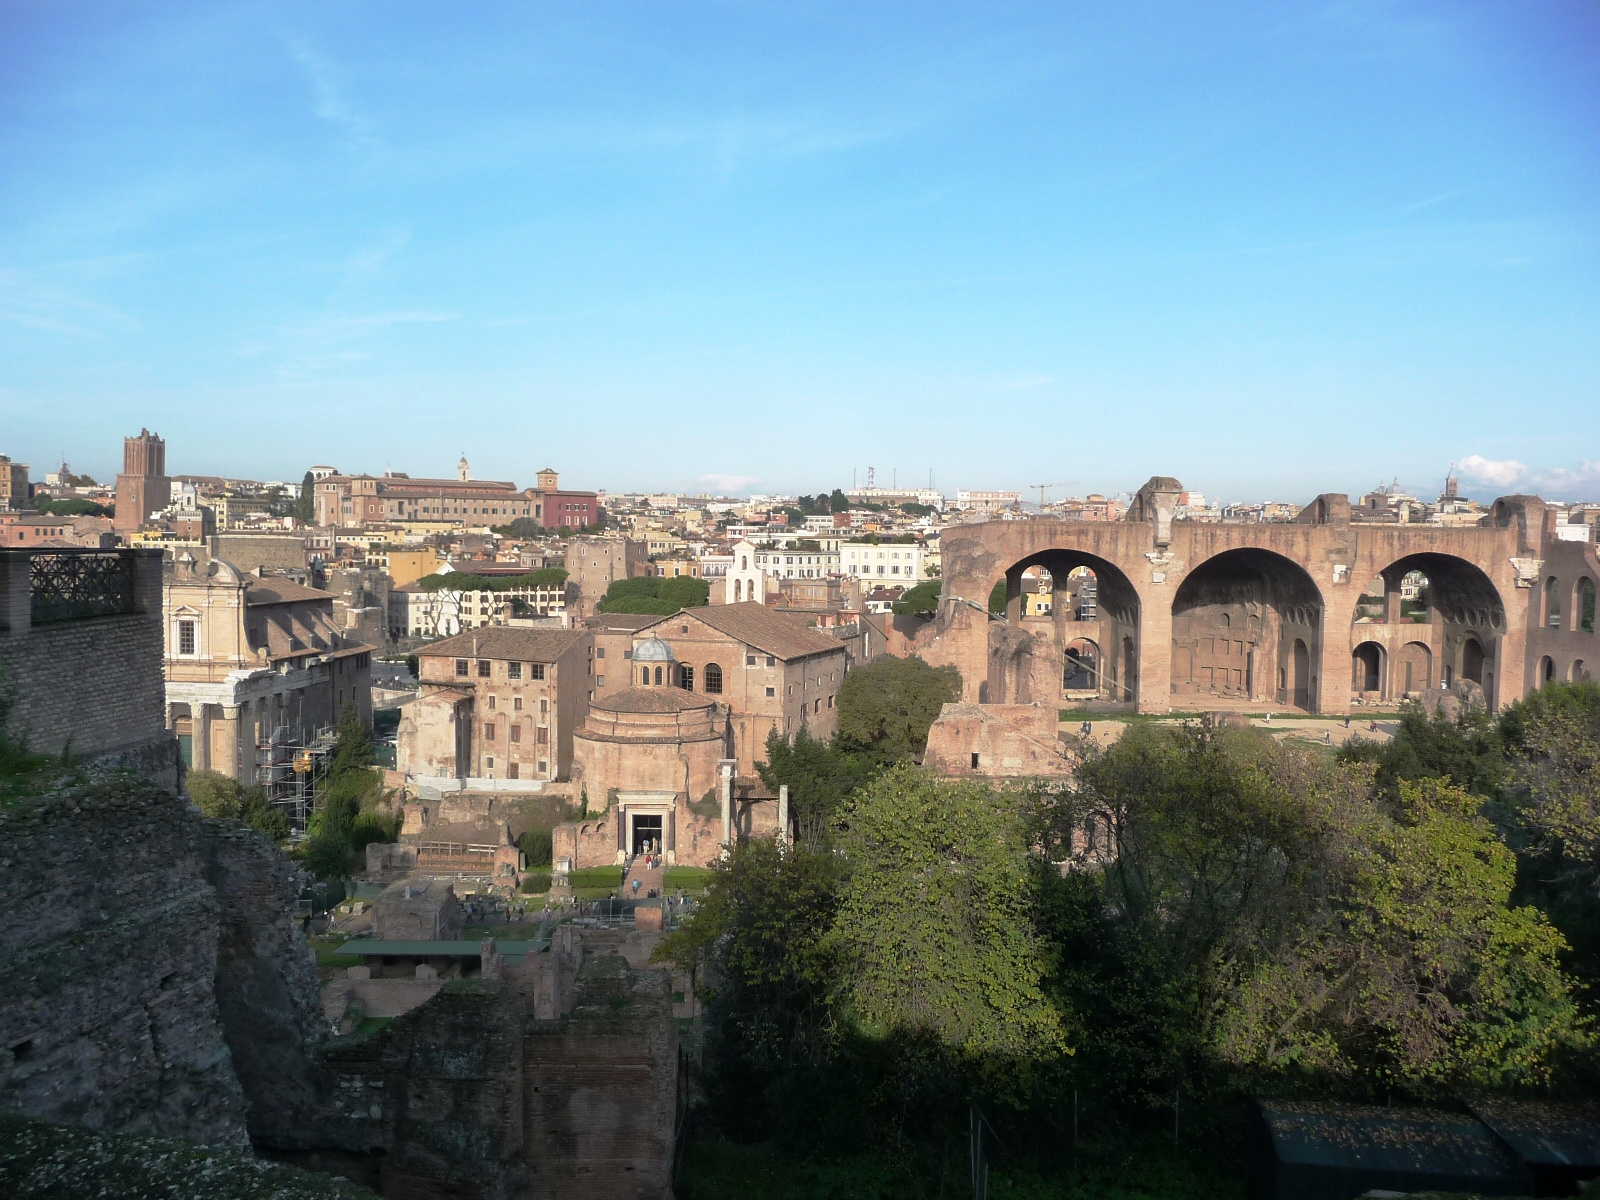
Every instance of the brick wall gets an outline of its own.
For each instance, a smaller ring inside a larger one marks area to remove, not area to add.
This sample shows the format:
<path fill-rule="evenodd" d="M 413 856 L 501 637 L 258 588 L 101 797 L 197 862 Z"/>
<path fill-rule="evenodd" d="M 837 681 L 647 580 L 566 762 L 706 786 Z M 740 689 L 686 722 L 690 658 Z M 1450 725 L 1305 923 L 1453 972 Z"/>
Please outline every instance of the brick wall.
<path fill-rule="evenodd" d="M 133 559 L 135 613 L 31 625 L 27 590 L 28 552 L 0 552 L 0 686 L 10 704 L 6 733 L 38 751 L 54 754 L 69 749 L 74 755 L 91 757 L 135 751 L 169 739 L 164 724 L 163 639 L 161 620 L 160 550 L 123 551 Z"/>

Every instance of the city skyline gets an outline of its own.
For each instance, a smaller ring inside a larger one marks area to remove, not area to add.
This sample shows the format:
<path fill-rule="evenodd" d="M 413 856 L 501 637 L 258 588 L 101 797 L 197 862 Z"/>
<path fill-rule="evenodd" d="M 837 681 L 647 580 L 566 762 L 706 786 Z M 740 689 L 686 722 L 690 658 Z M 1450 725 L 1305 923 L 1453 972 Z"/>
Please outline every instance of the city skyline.
<path fill-rule="evenodd" d="M 1254 5 L 1212 15 L 1159 5 L 1133 10 L 729 9 L 688 6 L 572 11 L 485 7 L 469 25 L 424 8 L 162 7 L 79 16 L 15 6 L 0 16 L 0 449 L 44 474 L 60 451 L 80 470 L 111 474 L 120 437 L 146 425 L 170 440 L 172 471 L 294 478 L 311 462 L 448 474 L 462 448 L 483 477 L 525 480 L 550 463 L 584 488 L 793 492 L 845 484 L 853 467 L 956 487 L 1129 491 L 1154 463 L 1208 496 L 1297 499 L 1391 479 L 1430 492 L 1453 460 L 1471 496 L 1530 490 L 1569 501 L 1599 496 L 1600 298 L 1597 227 L 1600 16 L 1584 5 Z"/>

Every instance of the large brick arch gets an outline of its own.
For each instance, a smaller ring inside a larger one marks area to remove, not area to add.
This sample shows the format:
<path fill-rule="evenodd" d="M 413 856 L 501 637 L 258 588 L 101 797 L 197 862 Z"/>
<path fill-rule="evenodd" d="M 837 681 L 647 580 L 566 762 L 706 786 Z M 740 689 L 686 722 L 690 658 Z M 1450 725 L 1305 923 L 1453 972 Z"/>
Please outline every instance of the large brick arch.
<path fill-rule="evenodd" d="M 1463 613 L 1484 609 L 1483 600 L 1497 600 L 1503 614 L 1492 656 L 1498 666 L 1492 703 L 1503 704 L 1521 697 L 1530 685 L 1527 640 L 1541 557 L 1550 543 L 1544 503 L 1535 497 L 1503 497 L 1480 526 L 1463 528 L 1351 522 L 1348 498 L 1337 494 L 1318 496 L 1292 524 L 1197 524 L 1172 518 L 1181 484 L 1159 476 L 1140 490 L 1124 522 L 1073 522 L 1057 520 L 993 521 L 948 527 L 941 536 L 944 594 L 932 658 L 961 667 L 968 701 L 986 699 L 990 636 L 983 613 L 995 582 L 1030 562 L 1067 554 L 1101 561 L 1120 572 L 1138 603 L 1137 706 L 1141 712 L 1164 712 L 1173 709 L 1173 607 L 1183 582 L 1207 562 L 1234 551 L 1255 550 L 1286 560 L 1306 573 L 1323 602 L 1314 670 L 1318 689 L 1309 706 L 1329 715 L 1349 712 L 1357 598 L 1366 583 L 1406 561 L 1429 562 L 1451 578 L 1450 597 Z"/>

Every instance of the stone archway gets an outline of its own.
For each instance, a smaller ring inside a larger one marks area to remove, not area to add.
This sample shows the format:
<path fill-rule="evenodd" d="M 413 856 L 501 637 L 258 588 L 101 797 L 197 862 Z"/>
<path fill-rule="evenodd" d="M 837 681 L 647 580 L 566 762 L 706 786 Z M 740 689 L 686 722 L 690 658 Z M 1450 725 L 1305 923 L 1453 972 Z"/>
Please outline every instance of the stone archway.
<path fill-rule="evenodd" d="M 1006 599 L 1004 621 L 991 624 L 986 694 L 992 702 L 1066 701 L 1085 702 L 1084 688 L 1068 685 L 1084 683 L 1083 668 L 1092 660 L 1094 700 L 1110 703 L 1137 703 L 1138 693 L 1138 650 L 1140 634 L 1140 600 L 1127 574 L 1110 561 L 1082 550 L 1052 547 L 1034 552 L 1010 565 L 1003 574 Z M 1038 604 L 1024 613 L 1024 575 L 1035 578 L 1047 574 L 1055 590 L 1045 615 Z"/>
<path fill-rule="evenodd" d="M 1254 548 L 1239 548 L 1210 557 L 1189 572 L 1178 588 L 1172 606 L 1172 690 L 1175 706 L 1230 704 L 1246 707 L 1292 704 L 1309 710 L 1316 704 L 1315 663 L 1320 662 L 1323 602 L 1319 589 L 1304 568 L 1284 556 Z"/>
<path fill-rule="evenodd" d="M 1383 646 L 1373 641 L 1365 641 L 1356 646 L 1352 653 L 1352 693 L 1382 700 L 1386 695 L 1384 667 L 1386 656 Z"/>

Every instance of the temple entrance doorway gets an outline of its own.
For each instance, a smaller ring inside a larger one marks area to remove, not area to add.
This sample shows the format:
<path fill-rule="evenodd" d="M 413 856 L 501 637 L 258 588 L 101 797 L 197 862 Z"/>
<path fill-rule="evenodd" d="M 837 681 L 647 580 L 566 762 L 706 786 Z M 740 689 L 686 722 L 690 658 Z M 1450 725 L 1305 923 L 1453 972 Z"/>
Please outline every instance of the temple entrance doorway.
<path fill-rule="evenodd" d="M 632 854 L 638 854 L 646 852 L 660 845 L 663 831 L 663 820 L 660 814 L 638 814 L 633 817 Z"/>

